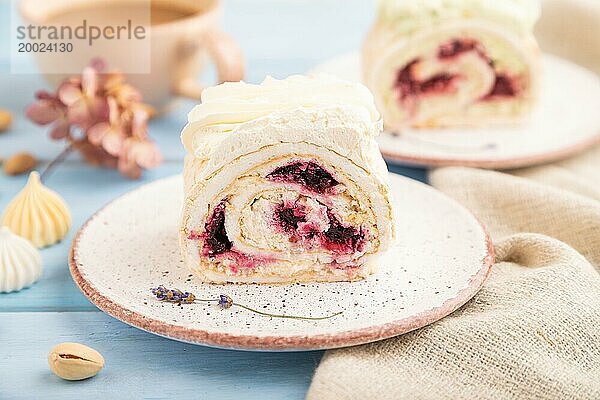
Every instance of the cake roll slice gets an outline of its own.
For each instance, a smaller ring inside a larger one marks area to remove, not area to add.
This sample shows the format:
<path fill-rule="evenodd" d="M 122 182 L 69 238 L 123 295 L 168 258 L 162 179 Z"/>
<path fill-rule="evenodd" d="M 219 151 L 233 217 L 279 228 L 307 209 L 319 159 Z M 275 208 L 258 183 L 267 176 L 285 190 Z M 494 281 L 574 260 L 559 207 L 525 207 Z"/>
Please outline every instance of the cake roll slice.
<path fill-rule="evenodd" d="M 377 19 L 364 43 L 362 56 L 364 81 L 374 95 L 377 106 L 382 115 L 387 129 L 397 132 L 407 127 L 425 127 L 482 125 L 518 121 L 530 112 L 538 91 L 540 53 L 532 31 L 540 12 L 539 0 L 439 0 L 433 1 L 411 0 L 380 0 Z"/>
<path fill-rule="evenodd" d="M 182 133 L 182 142 L 187 152 L 184 168 L 184 201 L 180 234 L 180 244 L 185 263 L 206 282 L 265 283 L 281 283 L 323 281 L 352 281 L 364 278 L 376 270 L 378 257 L 389 247 L 394 235 L 393 215 L 388 184 L 388 172 L 374 139 L 383 127 L 370 93 L 364 86 L 327 76 L 292 76 L 283 80 L 268 78 L 258 86 L 242 82 L 226 83 L 204 90 L 201 102 L 188 114 L 188 123 Z"/>

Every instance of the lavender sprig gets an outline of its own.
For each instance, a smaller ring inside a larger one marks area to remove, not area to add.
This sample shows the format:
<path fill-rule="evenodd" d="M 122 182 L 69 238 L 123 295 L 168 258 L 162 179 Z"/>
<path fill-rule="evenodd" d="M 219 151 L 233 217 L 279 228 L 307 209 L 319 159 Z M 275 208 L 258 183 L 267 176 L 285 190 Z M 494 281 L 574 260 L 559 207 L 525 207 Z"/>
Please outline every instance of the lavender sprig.
<path fill-rule="evenodd" d="M 168 289 L 162 285 L 151 289 L 152 294 L 160 301 L 174 303 L 179 305 L 184 304 L 191 304 L 197 302 L 216 302 L 221 309 L 228 309 L 234 306 L 242 308 L 260 315 L 278 318 L 314 320 L 322 320 L 331 318 L 341 314 L 344 312 L 338 312 L 327 316 L 319 317 L 313 317 L 279 314 L 275 314 L 258 310 L 242 304 L 234 302 L 230 296 L 221 293 L 218 298 L 210 299 L 199 299 L 192 293 L 185 291 L 185 292 L 178 289 Z"/>
<path fill-rule="evenodd" d="M 187 292 L 183 292 L 178 289 L 168 289 L 161 285 L 156 288 L 151 289 L 152 294 L 162 301 L 170 302 L 179 304 L 184 303 L 193 303 L 196 299 L 195 295 L 191 293 Z"/>

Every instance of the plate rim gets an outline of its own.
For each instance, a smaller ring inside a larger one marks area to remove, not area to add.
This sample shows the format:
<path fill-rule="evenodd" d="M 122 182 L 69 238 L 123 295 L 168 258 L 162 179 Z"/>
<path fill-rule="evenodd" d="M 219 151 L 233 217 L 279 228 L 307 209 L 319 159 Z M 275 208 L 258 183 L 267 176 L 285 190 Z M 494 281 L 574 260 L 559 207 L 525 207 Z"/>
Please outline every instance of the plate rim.
<path fill-rule="evenodd" d="M 107 208 L 117 201 L 132 193 L 181 175 L 176 174 L 144 184 L 113 199 L 90 216 L 78 230 L 72 241 L 68 259 L 69 268 L 72 279 L 86 298 L 102 311 L 126 324 L 163 337 L 192 344 L 228 349 L 258 351 L 300 351 L 321 350 L 345 347 L 369 343 L 401 335 L 428 325 L 452 313 L 465 304 L 476 295 L 488 278 L 495 260 L 495 249 L 487 229 L 466 207 L 444 193 L 438 193 L 465 210 L 481 227 L 485 238 L 486 254 L 482 261 L 482 265 L 478 272 L 471 276 L 468 286 L 460 290 L 456 296 L 448 299 L 441 305 L 405 318 L 375 326 L 329 334 L 282 336 L 259 336 L 248 334 L 234 334 L 219 332 L 212 332 L 201 329 L 183 327 L 146 316 L 108 298 L 92 285 L 83 275 L 78 267 L 77 250 L 81 236 L 92 222 Z M 430 189 L 437 190 L 423 183 L 395 173 L 399 177 L 424 185 Z"/>
<path fill-rule="evenodd" d="M 378 142 L 380 151 L 386 160 L 396 164 L 411 167 L 435 167 L 458 166 L 487 169 L 504 170 L 527 167 L 532 167 L 566 159 L 570 157 L 581 153 L 587 149 L 600 144 L 600 127 L 598 127 L 597 132 L 578 142 L 551 151 L 539 152 L 532 152 L 528 155 L 495 159 L 480 158 L 476 159 L 467 159 L 454 156 L 445 157 L 423 156 L 403 153 L 385 148 Z M 309 72 L 313 73 L 321 70 L 323 66 L 338 60 L 351 57 L 361 57 L 361 50 L 354 50 L 332 56 L 310 68 Z M 568 59 L 551 53 L 541 52 L 542 57 L 548 57 L 557 59 L 561 62 L 569 64 L 590 74 L 597 75 L 595 72 Z M 391 134 L 383 132 L 382 134 Z"/>
<path fill-rule="evenodd" d="M 380 144 L 379 149 L 383 156 L 386 160 L 406 166 L 427 167 L 443 167 L 456 166 L 494 170 L 506 170 L 543 165 L 551 162 L 560 161 L 581 153 L 588 149 L 600 144 L 600 129 L 597 134 L 579 142 L 553 151 L 537 153 L 527 156 L 499 159 L 480 159 L 474 160 L 455 158 L 447 158 L 425 157 L 406 155 L 386 150 Z"/>

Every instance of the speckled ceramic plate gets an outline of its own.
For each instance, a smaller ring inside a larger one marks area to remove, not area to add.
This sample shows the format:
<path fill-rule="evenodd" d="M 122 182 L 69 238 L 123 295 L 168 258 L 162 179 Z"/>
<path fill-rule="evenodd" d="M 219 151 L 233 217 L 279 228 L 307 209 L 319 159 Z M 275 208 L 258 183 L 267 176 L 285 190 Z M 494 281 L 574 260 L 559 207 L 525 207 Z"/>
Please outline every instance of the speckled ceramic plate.
<path fill-rule="evenodd" d="M 391 180 L 395 201 L 398 235 L 397 243 L 381 262 L 380 271 L 365 281 L 355 282 L 282 285 L 204 285 L 183 266 L 178 249 L 178 227 L 182 195 L 181 177 L 172 177 L 146 185 L 117 199 L 90 218 L 81 229 L 74 240 L 70 258 L 71 275 L 85 295 L 103 311 L 127 323 L 153 333 L 182 341 L 219 347 L 252 350 L 301 350 L 335 348 L 370 342 L 402 334 L 433 322 L 451 313 L 470 299 L 484 283 L 493 261 L 493 248 L 485 230 L 465 208 L 439 192 L 421 183 L 393 174 Z M 264 317 L 237 307 L 222 310 L 215 304 L 198 303 L 180 306 L 160 302 L 151 295 L 149 289 L 160 284 L 189 291 L 203 298 L 213 298 L 226 293 L 237 302 L 264 311 L 315 317 L 341 312 L 337 317 L 316 321 Z"/>
<path fill-rule="evenodd" d="M 568 157 L 584 150 L 600 142 L 600 79 L 596 74 L 565 60 L 549 55 L 543 55 L 543 77 L 539 103 L 528 120 L 520 124 L 468 129 L 463 128 L 406 130 L 400 134 L 384 134 L 379 137 L 380 148 L 385 159 L 408 165 L 425 166 L 457 165 L 497 169 L 509 169 L 545 163 Z M 346 79 L 361 81 L 359 55 L 354 53 L 337 57 L 317 67 L 312 71 L 330 73 Z"/>

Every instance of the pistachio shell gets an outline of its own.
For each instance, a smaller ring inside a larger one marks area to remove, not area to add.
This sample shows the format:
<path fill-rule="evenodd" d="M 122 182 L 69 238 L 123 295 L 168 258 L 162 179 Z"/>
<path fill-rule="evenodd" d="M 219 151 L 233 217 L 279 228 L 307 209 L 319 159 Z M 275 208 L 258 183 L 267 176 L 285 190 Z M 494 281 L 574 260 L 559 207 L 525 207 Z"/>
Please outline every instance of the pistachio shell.
<path fill-rule="evenodd" d="M 48 355 L 48 361 L 51 371 L 58 376 L 66 380 L 81 380 L 89 378 L 96 375 L 104 366 L 104 359 L 100 353 L 90 347 L 77 343 L 66 342 L 59 344 L 52 348 Z"/>

